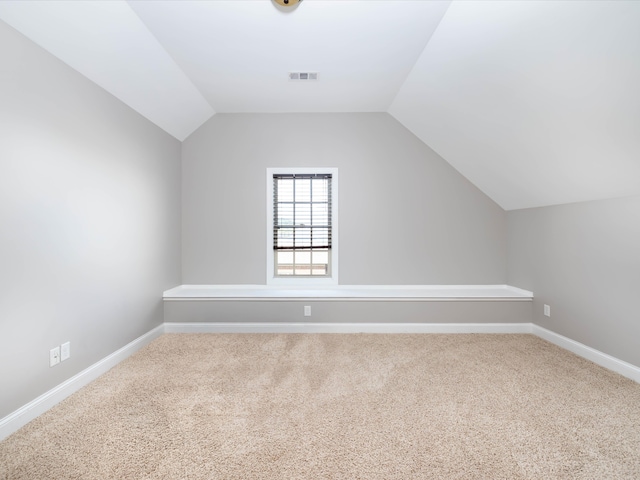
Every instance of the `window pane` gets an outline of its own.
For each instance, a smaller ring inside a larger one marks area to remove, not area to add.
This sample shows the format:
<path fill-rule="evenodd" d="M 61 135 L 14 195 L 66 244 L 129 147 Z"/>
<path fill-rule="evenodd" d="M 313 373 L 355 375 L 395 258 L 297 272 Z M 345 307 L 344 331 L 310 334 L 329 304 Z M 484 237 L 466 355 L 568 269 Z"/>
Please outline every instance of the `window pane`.
<path fill-rule="evenodd" d="M 295 202 L 310 202 L 311 186 L 311 179 L 299 178 L 295 178 Z"/>
<path fill-rule="evenodd" d="M 292 203 L 278 204 L 276 207 L 277 209 L 275 221 L 276 221 L 278 226 L 285 225 L 294 225 L 294 208 Z"/>
<path fill-rule="evenodd" d="M 328 246 L 329 239 L 328 234 L 328 229 L 315 228 L 313 231 L 313 235 L 312 242 L 313 246 L 320 246 L 318 247 Z"/>
<path fill-rule="evenodd" d="M 293 251 L 285 250 L 281 250 L 277 252 L 277 262 L 279 265 L 284 264 L 293 264 Z"/>
<path fill-rule="evenodd" d="M 294 257 L 293 251 L 276 251 L 276 275 L 293 275 L 294 273 L 293 261 Z"/>
<path fill-rule="evenodd" d="M 296 251 L 295 254 L 295 262 L 296 266 L 304 264 L 307 268 L 311 263 L 311 252 L 309 251 Z"/>
<path fill-rule="evenodd" d="M 296 203 L 295 208 L 295 222 L 296 226 L 311 226 L 311 205 L 307 203 L 308 204 L 302 204 Z"/>
<path fill-rule="evenodd" d="M 294 247 L 294 228 L 281 228 L 277 230 L 277 247 Z"/>
<path fill-rule="evenodd" d="M 328 180 L 324 179 L 314 178 L 312 181 L 312 187 L 313 201 L 316 202 L 320 201 L 324 202 L 328 202 Z"/>
<path fill-rule="evenodd" d="M 276 193 L 277 193 L 276 200 L 279 202 L 293 202 L 294 182 L 293 178 L 284 178 L 282 179 L 278 179 L 276 184 L 277 188 Z"/>
<path fill-rule="evenodd" d="M 313 264 L 316 265 L 327 265 L 328 263 L 328 251 L 326 250 L 315 250 L 312 252 L 312 256 Z"/>
<path fill-rule="evenodd" d="M 308 265 L 307 266 L 303 268 L 299 266 L 296 265 L 295 271 L 295 275 L 304 275 L 308 276 L 311 275 L 311 271 Z"/>
<path fill-rule="evenodd" d="M 328 275 L 328 250 L 312 250 L 312 275 Z"/>
<path fill-rule="evenodd" d="M 296 228 L 295 239 L 295 247 L 311 247 L 311 228 Z"/>
<path fill-rule="evenodd" d="M 312 214 L 313 218 L 312 219 L 313 225 L 328 225 L 329 221 L 328 209 L 328 205 L 324 203 L 319 203 L 321 204 L 314 203 L 312 207 Z"/>

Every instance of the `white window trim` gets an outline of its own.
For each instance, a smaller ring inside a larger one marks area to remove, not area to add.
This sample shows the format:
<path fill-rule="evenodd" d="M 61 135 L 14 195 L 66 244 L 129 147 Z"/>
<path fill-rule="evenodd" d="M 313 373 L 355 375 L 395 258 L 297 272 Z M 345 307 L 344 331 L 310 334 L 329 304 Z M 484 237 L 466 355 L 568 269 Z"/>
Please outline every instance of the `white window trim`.
<path fill-rule="evenodd" d="M 338 168 L 267 168 L 266 183 L 267 204 L 266 208 L 267 214 L 267 264 L 266 281 L 267 285 L 293 285 L 304 286 L 327 285 L 338 285 L 338 270 L 339 266 L 338 241 Z M 316 278 L 304 277 L 276 277 L 274 268 L 273 231 L 273 174 L 297 174 L 332 174 L 332 180 L 331 217 L 332 225 L 331 254 L 331 277 Z"/>

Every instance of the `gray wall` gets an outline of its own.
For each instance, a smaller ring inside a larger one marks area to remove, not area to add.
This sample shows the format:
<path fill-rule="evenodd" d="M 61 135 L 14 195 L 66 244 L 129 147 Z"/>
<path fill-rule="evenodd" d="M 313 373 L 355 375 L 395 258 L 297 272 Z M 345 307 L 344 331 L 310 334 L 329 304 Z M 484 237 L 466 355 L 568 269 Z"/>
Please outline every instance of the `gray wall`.
<path fill-rule="evenodd" d="M 240 324 L 244 322 L 253 323 L 291 323 L 295 324 L 314 323 L 432 323 L 442 324 L 455 323 L 459 324 L 526 323 L 531 322 L 531 301 L 342 301 L 338 300 L 322 301 L 306 301 L 230 301 L 226 300 L 204 301 L 166 301 L 164 307 L 166 323 L 221 323 L 232 322 Z M 302 317 L 305 304 L 312 307 L 312 317 Z"/>
<path fill-rule="evenodd" d="M 0 414 L 1 418 L 163 322 L 161 292 L 180 283 L 180 143 L 85 78 L 0 21 L 0 233 Z M 71 340 L 72 358 L 50 369 L 49 348 Z"/>
<path fill-rule="evenodd" d="M 506 213 L 387 113 L 358 114 L 218 114 L 183 142 L 182 158 L 183 162 L 183 283 L 188 284 L 265 284 L 266 277 L 266 168 L 271 167 L 337 167 L 339 171 L 339 280 L 341 284 L 501 284 L 506 282 Z"/>
<path fill-rule="evenodd" d="M 640 365 L 640 317 L 638 299 L 640 292 L 640 196 L 514 211 L 508 212 L 508 284 L 533 291 L 535 295 L 533 307 L 533 322 L 545 328 L 635 365 Z M 543 304 L 551 305 L 551 318 L 543 316 Z"/>

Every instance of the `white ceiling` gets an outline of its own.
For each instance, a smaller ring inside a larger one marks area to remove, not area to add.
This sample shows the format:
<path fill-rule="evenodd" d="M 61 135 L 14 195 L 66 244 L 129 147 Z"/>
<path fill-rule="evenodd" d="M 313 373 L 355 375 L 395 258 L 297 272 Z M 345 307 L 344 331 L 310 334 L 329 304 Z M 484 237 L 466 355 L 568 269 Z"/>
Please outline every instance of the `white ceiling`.
<path fill-rule="evenodd" d="M 185 138 L 215 113 L 199 91 L 158 42 L 125 1 L 18 1 L 0 0 L 0 18 L 32 40 L 105 89 L 166 131 L 181 140 Z"/>
<path fill-rule="evenodd" d="M 306 0 L 292 11 L 274 8 L 272 1 L 143 1 L 129 1 L 132 8 L 217 112 L 356 112 L 387 111 L 396 94 L 420 55 L 450 2 L 412 1 L 320 1 Z M 319 82 L 292 82 L 288 80 L 288 71 L 319 72 Z"/>
<path fill-rule="evenodd" d="M 640 1 L 538 1 L 454 2 L 404 84 L 389 112 L 506 210 L 640 194 Z"/>
<path fill-rule="evenodd" d="M 284 9 L 267 0 L 196 0 L 21 1 L 1 0 L 0 18 L 181 141 L 217 112 L 389 112 L 506 210 L 640 194 L 640 1 L 549 1 L 305 0 L 296 8 Z M 288 71 L 318 71 L 318 82 L 289 82 Z"/>

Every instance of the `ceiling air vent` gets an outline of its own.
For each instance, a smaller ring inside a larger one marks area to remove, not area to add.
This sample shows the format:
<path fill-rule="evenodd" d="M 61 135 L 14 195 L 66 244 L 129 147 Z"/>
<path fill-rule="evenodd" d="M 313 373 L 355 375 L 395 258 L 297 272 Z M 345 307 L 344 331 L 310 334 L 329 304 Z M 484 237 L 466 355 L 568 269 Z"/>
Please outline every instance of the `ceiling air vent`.
<path fill-rule="evenodd" d="M 289 80 L 294 81 L 317 81 L 318 79 L 318 73 L 316 72 L 289 72 Z"/>

